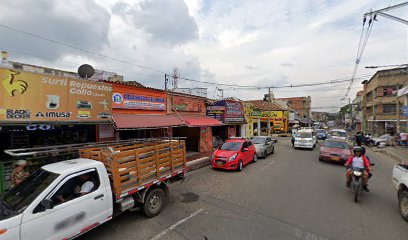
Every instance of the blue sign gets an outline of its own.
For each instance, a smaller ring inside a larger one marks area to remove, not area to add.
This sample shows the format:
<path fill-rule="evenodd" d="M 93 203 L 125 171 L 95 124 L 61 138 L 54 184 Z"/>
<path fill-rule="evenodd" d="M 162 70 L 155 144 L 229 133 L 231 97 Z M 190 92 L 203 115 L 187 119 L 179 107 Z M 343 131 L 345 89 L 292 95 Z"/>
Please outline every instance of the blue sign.
<path fill-rule="evenodd" d="M 406 117 L 408 117 L 408 106 L 404 106 L 400 109 L 402 110 L 402 115 Z"/>

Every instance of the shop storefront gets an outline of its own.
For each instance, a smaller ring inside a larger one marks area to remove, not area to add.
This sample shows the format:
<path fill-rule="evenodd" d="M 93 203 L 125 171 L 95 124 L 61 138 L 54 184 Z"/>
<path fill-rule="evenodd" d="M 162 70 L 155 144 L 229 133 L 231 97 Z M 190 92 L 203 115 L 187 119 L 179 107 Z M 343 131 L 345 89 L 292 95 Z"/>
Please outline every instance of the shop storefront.
<path fill-rule="evenodd" d="M 172 137 L 172 128 L 185 125 L 184 122 L 177 117 L 167 115 L 166 108 L 166 93 L 162 90 L 150 88 L 131 85 L 124 83 L 112 83 L 113 87 L 112 102 L 113 119 L 115 126 L 115 137 L 117 140 L 122 139 L 149 138 Z"/>
<path fill-rule="evenodd" d="M 107 129 L 111 128 L 111 102 L 112 86 L 108 84 L 52 75 L 34 73 L 4 68 L 0 68 L 0 80 L 3 84 L 0 87 L 0 141 L 1 173 L 0 180 L 2 189 L 8 188 L 11 170 L 16 159 L 4 154 L 4 149 L 26 148 L 46 146 L 92 142 L 111 138 L 110 133 Z M 35 168 L 45 163 L 46 159 L 34 158 L 25 158 L 28 162 L 27 170 L 31 172 Z M 71 156 L 54 156 L 52 162 L 68 158 Z"/>
<path fill-rule="evenodd" d="M 186 149 L 190 152 L 203 152 L 212 151 L 213 146 L 212 141 L 213 136 L 212 127 L 217 126 L 221 126 L 222 122 L 207 116 L 206 113 L 205 98 L 181 93 L 169 92 L 167 96 L 167 115 L 179 118 L 186 126 L 173 128 L 173 137 L 186 138 Z"/>

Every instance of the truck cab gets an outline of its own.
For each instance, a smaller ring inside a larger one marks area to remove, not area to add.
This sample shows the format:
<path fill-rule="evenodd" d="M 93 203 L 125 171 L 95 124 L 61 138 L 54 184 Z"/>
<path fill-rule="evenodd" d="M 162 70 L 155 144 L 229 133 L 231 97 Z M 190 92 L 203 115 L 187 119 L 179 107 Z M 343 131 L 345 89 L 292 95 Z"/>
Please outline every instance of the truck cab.
<path fill-rule="evenodd" d="M 112 192 L 107 172 L 103 163 L 88 159 L 80 158 L 46 165 L 36 171 L 19 185 L 4 194 L 0 202 L 0 238 L 5 240 L 52 239 L 70 239 L 99 225 L 111 219 L 113 212 L 113 201 Z"/>
<path fill-rule="evenodd" d="M 394 166 L 393 170 L 392 181 L 397 190 L 397 197 L 398 197 L 400 213 L 403 219 L 408 222 L 408 165 L 400 164 L 398 164 Z"/>

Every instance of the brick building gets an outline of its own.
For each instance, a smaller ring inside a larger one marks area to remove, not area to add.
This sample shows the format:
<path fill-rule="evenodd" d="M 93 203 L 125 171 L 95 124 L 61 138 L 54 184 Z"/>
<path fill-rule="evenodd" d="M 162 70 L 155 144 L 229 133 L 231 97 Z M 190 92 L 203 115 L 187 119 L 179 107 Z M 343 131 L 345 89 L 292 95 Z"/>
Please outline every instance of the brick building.
<path fill-rule="evenodd" d="M 407 118 L 402 115 L 400 110 L 403 105 L 404 101 L 402 98 L 397 96 L 398 90 L 408 85 L 408 74 L 406 68 L 398 68 L 379 71 L 372 76 L 370 80 L 363 81 L 364 86 L 364 90 L 362 106 L 363 113 L 365 124 L 365 131 L 378 135 L 394 132 L 407 131 Z"/>
<path fill-rule="evenodd" d="M 309 96 L 305 97 L 300 97 L 280 98 L 276 98 L 276 100 L 281 100 L 286 101 L 289 107 L 295 111 L 297 115 L 301 118 L 311 118 L 311 97 Z"/>

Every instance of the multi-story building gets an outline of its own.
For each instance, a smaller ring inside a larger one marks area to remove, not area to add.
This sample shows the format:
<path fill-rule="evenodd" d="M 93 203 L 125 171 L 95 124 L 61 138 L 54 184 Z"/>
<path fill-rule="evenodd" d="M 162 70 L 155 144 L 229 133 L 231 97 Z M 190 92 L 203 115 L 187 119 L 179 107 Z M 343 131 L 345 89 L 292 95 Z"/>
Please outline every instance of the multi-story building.
<path fill-rule="evenodd" d="M 363 81 L 364 86 L 364 90 L 362 106 L 363 114 L 366 125 L 363 130 L 377 135 L 381 135 L 385 133 L 394 133 L 407 130 L 407 117 L 402 115 L 400 110 L 403 105 L 404 101 L 401 97 L 398 97 L 398 90 L 408 85 L 408 77 L 407 68 L 397 68 L 395 69 L 381 70 L 373 75 L 370 80 Z"/>
<path fill-rule="evenodd" d="M 300 97 L 280 98 L 276 98 L 276 100 L 282 100 L 287 102 L 289 107 L 295 111 L 297 115 L 301 118 L 311 118 L 311 97 L 309 96 L 305 97 Z"/>
<path fill-rule="evenodd" d="M 363 115 L 362 108 L 361 108 L 364 92 L 363 90 L 356 92 L 356 96 L 352 102 L 352 111 L 351 115 L 352 121 L 352 128 L 357 131 L 361 131 L 363 128 Z"/>

